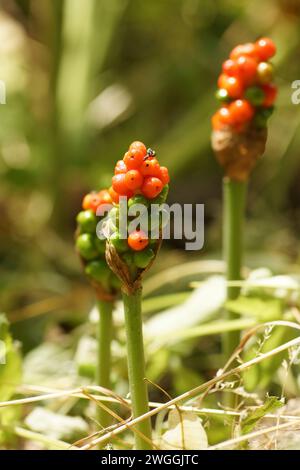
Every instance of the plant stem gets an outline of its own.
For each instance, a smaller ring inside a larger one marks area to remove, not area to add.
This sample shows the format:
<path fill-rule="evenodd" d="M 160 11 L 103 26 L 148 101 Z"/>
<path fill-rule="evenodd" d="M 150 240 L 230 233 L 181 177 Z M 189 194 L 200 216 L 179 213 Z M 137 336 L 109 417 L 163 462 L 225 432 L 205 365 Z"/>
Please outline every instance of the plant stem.
<path fill-rule="evenodd" d="M 98 328 L 97 332 L 98 346 L 97 364 L 96 373 L 96 381 L 99 386 L 110 389 L 111 387 L 111 376 L 110 372 L 111 368 L 111 345 L 113 325 L 112 318 L 113 302 L 98 300 L 97 304 L 99 313 Z M 111 416 L 106 411 L 99 407 L 97 407 L 97 418 L 100 424 L 105 428 L 111 424 Z"/>
<path fill-rule="evenodd" d="M 141 288 L 130 295 L 123 293 L 126 332 L 127 338 L 128 372 L 130 389 L 133 412 L 133 417 L 135 418 L 149 411 L 147 386 L 145 382 L 145 364 L 142 326 L 141 303 Z M 151 422 L 149 418 L 137 424 L 136 428 L 139 432 L 144 434 L 147 438 L 151 440 Z M 135 435 L 135 446 L 136 450 L 148 450 L 152 448 L 151 443 L 143 439 L 141 435 L 137 433 Z"/>
<path fill-rule="evenodd" d="M 223 241 L 224 259 L 226 263 L 226 277 L 227 281 L 237 281 L 241 279 L 241 273 L 243 249 L 243 225 L 247 184 L 244 182 L 235 181 L 225 177 L 223 186 L 224 210 L 223 219 L 224 223 L 223 232 Z M 239 343 L 240 339 L 240 331 L 229 331 L 223 334 L 223 348 L 224 360 L 227 361 Z M 227 286 L 227 300 L 235 300 L 239 295 L 240 291 L 240 287 Z M 237 319 L 240 316 L 227 310 L 226 315 L 227 320 Z"/>

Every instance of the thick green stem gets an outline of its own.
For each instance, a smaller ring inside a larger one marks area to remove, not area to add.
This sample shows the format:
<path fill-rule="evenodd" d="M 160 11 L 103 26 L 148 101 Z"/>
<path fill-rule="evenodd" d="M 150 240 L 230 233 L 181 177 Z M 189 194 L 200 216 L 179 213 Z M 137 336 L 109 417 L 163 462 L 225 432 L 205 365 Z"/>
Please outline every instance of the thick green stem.
<path fill-rule="evenodd" d="M 98 344 L 97 364 L 96 373 L 96 381 L 99 386 L 106 388 L 111 389 L 111 345 L 113 325 L 112 318 L 113 302 L 99 300 L 97 304 L 98 305 L 99 317 L 97 334 Z M 111 424 L 111 416 L 104 410 L 98 406 L 97 411 L 97 418 L 100 424 L 105 428 Z"/>
<path fill-rule="evenodd" d="M 224 223 L 223 232 L 223 242 L 224 258 L 227 268 L 227 273 L 226 277 L 228 281 L 241 280 L 241 275 L 243 248 L 243 226 L 247 185 L 245 182 L 240 182 L 225 178 L 224 181 L 224 212 L 223 219 Z M 239 343 L 240 339 L 240 331 L 230 331 L 223 334 L 223 350 L 225 362 L 227 361 Z M 239 295 L 240 291 L 240 287 L 233 287 L 227 286 L 227 300 L 235 300 Z M 232 312 L 226 311 L 226 317 L 228 320 L 237 318 L 239 316 Z"/>
<path fill-rule="evenodd" d="M 126 333 L 127 337 L 127 349 L 128 371 L 130 389 L 134 418 L 149 412 L 147 386 L 145 380 L 145 365 L 143 339 L 142 326 L 141 303 L 141 288 L 131 295 L 123 294 Z M 135 448 L 138 450 L 148 450 L 152 448 L 151 441 L 151 422 L 149 417 L 135 427 L 140 432 L 135 434 Z M 140 433 L 146 436 L 147 440 L 143 439 Z"/>

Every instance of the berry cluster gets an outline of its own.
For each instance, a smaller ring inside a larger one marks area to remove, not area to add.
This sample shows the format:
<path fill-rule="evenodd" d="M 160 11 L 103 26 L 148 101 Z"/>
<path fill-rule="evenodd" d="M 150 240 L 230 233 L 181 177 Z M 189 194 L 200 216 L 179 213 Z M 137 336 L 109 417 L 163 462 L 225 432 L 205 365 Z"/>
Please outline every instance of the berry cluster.
<path fill-rule="evenodd" d="M 105 260 L 106 240 L 99 239 L 96 234 L 96 228 L 98 221 L 96 214 L 97 208 L 102 204 L 112 204 L 111 198 L 107 190 L 103 190 L 99 192 L 91 192 L 84 197 L 82 205 L 83 210 L 77 216 L 76 248 L 83 262 L 86 275 L 95 283 L 101 286 L 103 290 L 109 293 L 120 288 L 120 283 L 118 279 L 109 268 Z"/>
<path fill-rule="evenodd" d="M 123 159 L 118 161 L 115 167 L 115 174 L 112 180 L 112 186 L 109 191 L 111 198 L 117 204 L 120 196 L 126 196 L 129 198 L 137 194 L 141 194 L 148 199 L 153 199 L 159 195 L 163 189 L 169 182 L 169 175 L 166 167 L 161 167 L 158 161 L 155 157 L 155 152 L 149 148 L 148 151 L 142 142 L 134 141 L 130 146 Z"/>
<path fill-rule="evenodd" d="M 132 231 L 128 236 L 127 240 L 121 238 L 118 225 L 120 215 L 119 200 L 120 196 L 126 196 L 128 208 L 136 204 L 143 205 L 147 211 L 151 204 L 164 204 L 168 193 L 169 174 L 167 168 L 160 165 L 152 149 L 146 149 L 145 145 L 141 142 L 136 141 L 131 144 L 123 159 L 118 161 L 115 168 L 115 174 L 112 179 L 112 186 L 109 190 L 110 196 L 114 204 L 114 208 L 110 212 L 110 231 L 109 240 L 119 255 L 129 268 L 134 268 L 145 269 L 153 259 L 157 250 L 159 240 L 155 238 L 151 240 L 151 231 L 154 227 L 148 224 L 148 234 L 141 229 Z M 130 216 L 127 221 L 130 223 Z"/>
<path fill-rule="evenodd" d="M 242 132 L 250 122 L 254 123 L 255 127 L 261 128 L 266 127 L 267 120 L 271 115 L 273 111 L 273 106 L 277 93 L 277 87 L 272 83 L 273 75 L 273 66 L 268 60 L 273 57 L 276 51 L 276 47 L 272 40 L 268 38 L 262 38 L 254 43 L 249 43 L 237 46 L 231 51 L 229 59 L 224 62 L 222 68 L 222 72 L 218 80 L 218 90 L 215 97 L 224 105 L 212 116 L 212 126 L 214 130 L 219 130 L 230 127 L 236 132 Z"/>

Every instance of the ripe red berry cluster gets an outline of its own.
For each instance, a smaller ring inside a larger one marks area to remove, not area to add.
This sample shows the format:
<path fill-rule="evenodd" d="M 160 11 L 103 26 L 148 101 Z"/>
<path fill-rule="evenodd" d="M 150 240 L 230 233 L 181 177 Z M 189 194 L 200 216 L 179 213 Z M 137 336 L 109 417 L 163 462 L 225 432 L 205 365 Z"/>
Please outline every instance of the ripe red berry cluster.
<path fill-rule="evenodd" d="M 111 197 L 114 203 L 118 203 L 120 196 L 126 196 L 129 198 L 137 194 L 141 194 L 148 199 L 155 199 L 169 182 L 169 176 L 167 168 L 159 165 L 159 163 L 155 156 L 155 152 L 150 149 L 147 150 L 145 145 L 141 142 L 135 140 L 130 146 L 123 159 L 118 161 L 115 167 L 115 174 L 112 179 L 112 186 L 109 191 Z"/>
<path fill-rule="evenodd" d="M 276 51 L 276 47 L 272 40 L 268 38 L 262 38 L 254 43 L 249 43 L 237 46 L 231 51 L 229 59 L 224 62 L 222 68 L 222 72 L 218 80 L 218 90 L 216 94 L 217 99 L 222 103 L 222 107 L 212 116 L 212 126 L 214 130 L 220 130 L 228 127 L 233 128 L 237 132 L 243 131 L 251 120 L 258 127 L 265 127 L 268 119 L 273 111 L 273 105 L 275 101 L 277 93 L 277 87 L 272 83 L 273 75 L 273 66 L 269 61 L 274 55 Z"/>
<path fill-rule="evenodd" d="M 119 200 L 120 196 L 125 196 L 128 198 L 127 205 L 130 207 L 136 204 L 142 204 L 146 208 L 148 215 L 150 204 L 156 204 L 160 205 L 165 202 L 168 192 L 169 174 L 167 168 L 160 165 L 153 150 L 148 148 L 141 142 L 135 141 L 130 146 L 123 159 L 118 161 L 115 167 L 115 174 L 112 179 L 112 186 L 109 190 L 109 194 L 115 206 L 110 213 L 113 229 L 109 239 L 125 263 L 130 267 L 145 269 L 154 257 L 157 250 L 158 239 L 151 239 L 151 226 L 148 227 L 148 234 L 141 230 L 135 230 L 129 233 L 127 240 L 120 238 L 120 234 L 117 226 L 120 215 Z"/>

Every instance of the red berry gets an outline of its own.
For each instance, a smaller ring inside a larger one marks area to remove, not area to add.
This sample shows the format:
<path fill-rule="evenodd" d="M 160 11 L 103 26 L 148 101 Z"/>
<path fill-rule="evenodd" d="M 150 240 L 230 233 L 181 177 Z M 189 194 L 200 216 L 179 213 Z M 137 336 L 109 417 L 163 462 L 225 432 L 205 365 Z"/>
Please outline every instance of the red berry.
<path fill-rule="evenodd" d="M 129 151 L 133 151 L 137 152 L 143 156 L 144 157 L 146 156 L 147 152 L 146 146 L 142 142 L 138 141 L 135 141 L 130 145 L 129 150 Z"/>
<path fill-rule="evenodd" d="M 212 117 L 211 120 L 211 124 L 214 131 L 217 131 L 222 129 L 223 127 L 224 129 L 224 125 L 220 118 L 220 114 L 218 110 Z"/>
<path fill-rule="evenodd" d="M 131 170 L 127 172 L 125 176 L 125 181 L 127 188 L 131 190 L 135 190 L 141 187 L 143 183 L 143 177 L 139 170 Z"/>
<path fill-rule="evenodd" d="M 131 249 L 135 251 L 140 251 L 147 247 L 149 243 L 149 241 L 147 235 L 142 231 L 137 230 L 133 232 L 128 236 L 128 244 Z"/>
<path fill-rule="evenodd" d="M 253 117 L 255 112 L 254 109 L 250 103 L 246 100 L 242 99 L 243 100 L 237 100 L 233 102 L 229 105 L 229 110 L 231 115 L 232 121 L 235 124 L 242 124 L 246 122 L 251 120 Z"/>
<path fill-rule="evenodd" d="M 254 43 L 247 43 L 245 44 L 236 46 L 231 52 L 230 55 L 230 59 L 234 60 L 243 55 L 244 56 L 248 56 L 257 59 L 257 49 Z"/>
<path fill-rule="evenodd" d="M 255 43 L 256 51 L 256 52 L 258 56 L 261 61 L 265 61 L 269 59 L 275 55 L 276 51 L 276 47 L 273 41 L 269 38 L 261 38 Z"/>
<path fill-rule="evenodd" d="M 238 75 L 241 80 L 247 85 L 252 84 L 256 76 L 257 70 L 257 63 L 253 58 L 245 56 L 239 56 L 236 62 L 238 71 Z"/>
<path fill-rule="evenodd" d="M 225 74 L 229 76 L 236 76 L 238 71 L 237 65 L 235 60 L 233 60 L 229 59 L 225 61 L 222 66 L 222 69 Z"/>
<path fill-rule="evenodd" d="M 263 85 L 262 88 L 265 94 L 265 98 L 263 103 L 262 106 L 265 107 L 269 107 L 273 105 L 277 95 L 277 91 L 278 91 L 276 86 L 272 84 L 265 84 L 267 85 Z"/>
<path fill-rule="evenodd" d="M 115 191 L 120 195 L 130 197 L 133 195 L 132 191 L 127 187 L 126 180 L 126 175 L 124 174 L 118 174 L 112 177 L 112 186 L 114 190 Z"/>
<path fill-rule="evenodd" d="M 162 182 L 164 186 L 165 185 L 169 183 L 170 181 L 169 173 L 167 168 L 163 166 L 161 166 L 160 169 L 160 174 L 159 178 Z"/>
<path fill-rule="evenodd" d="M 219 111 L 219 118 L 221 122 L 222 123 L 226 125 L 232 125 L 233 123 L 231 115 L 229 108 L 224 106 L 225 107 L 220 108 Z"/>
<path fill-rule="evenodd" d="M 94 192 L 86 195 L 83 200 L 82 206 L 84 210 L 88 210 L 89 209 L 95 212 L 100 204 L 101 204 L 101 199 L 98 193 Z"/>
<path fill-rule="evenodd" d="M 145 197 L 149 199 L 153 199 L 157 196 L 159 195 L 163 188 L 163 184 L 161 180 L 159 178 L 150 176 L 145 178 L 142 188 L 142 193 Z"/>
<path fill-rule="evenodd" d="M 152 158 L 144 160 L 140 168 L 140 170 L 143 176 L 154 176 L 159 177 L 160 175 L 160 166 L 156 158 Z"/>
<path fill-rule="evenodd" d="M 223 88 L 227 90 L 228 93 L 231 98 L 238 98 L 242 95 L 243 91 L 243 88 L 241 80 L 236 77 L 226 76 L 225 74 L 221 74 L 218 80 L 218 84 L 219 88 Z"/>
<path fill-rule="evenodd" d="M 108 190 L 103 190 L 98 193 L 99 199 L 100 197 L 101 204 L 110 204 L 112 203 L 112 199 L 110 195 Z"/>
<path fill-rule="evenodd" d="M 119 203 L 119 199 L 120 195 L 112 188 L 114 187 L 110 187 L 108 191 L 113 203 L 117 204 Z"/>
<path fill-rule="evenodd" d="M 128 170 L 134 169 L 138 169 L 140 167 L 144 160 L 144 156 L 143 155 L 140 151 L 132 149 L 127 152 L 126 152 L 123 159 L 126 166 Z"/>
<path fill-rule="evenodd" d="M 119 160 L 116 165 L 115 168 L 115 174 L 117 174 L 126 173 L 127 171 L 127 167 L 124 161 L 123 160 Z"/>

